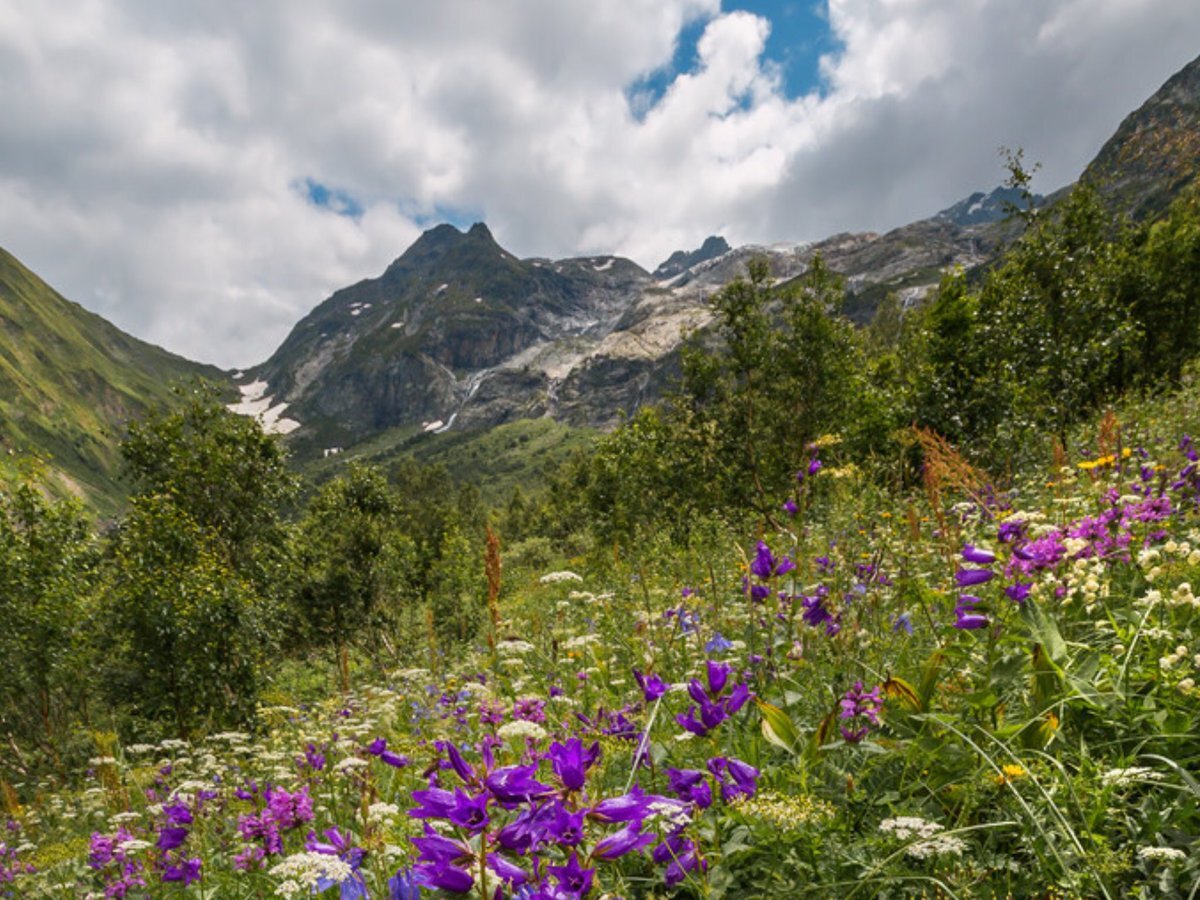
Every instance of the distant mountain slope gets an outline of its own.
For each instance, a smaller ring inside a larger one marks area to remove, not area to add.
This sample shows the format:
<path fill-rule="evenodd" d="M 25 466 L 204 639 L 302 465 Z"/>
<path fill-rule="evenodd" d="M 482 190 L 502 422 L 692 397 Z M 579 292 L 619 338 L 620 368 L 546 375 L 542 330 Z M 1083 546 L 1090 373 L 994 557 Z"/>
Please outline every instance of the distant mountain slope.
<path fill-rule="evenodd" d="M 63 298 L 9 253 L 0 248 L 0 446 L 10 451 L 32 451 L 52 465 L 63 489 L 84 497 L 96 510 L 108 514 L 118 507 L 124 492 L 120 484 L 118 446 L 126 423 L 152 406 L 169 403 L 171 383 L 200 376 L 220 382 L 229 380 L 218 368 L 193 363 L 126 334 L 102 318 Z"/>
<path fill-rule="evenodd" d="M 1081 180 L 1094 184 L 1114 207 L 1139 219 L 1161 213 L 1181 189 L 1200 175 L 1200 60 L 1199 56 L 1173 76 L 1138 109 L 1127 116 L 1083 173 Z"/>
<path fill-rule="evenodd" d="M 484 224 L 477 224 L 464 234 L 446 224 L 427 231 L 377 279 L 367 280 L 335 293 L 303 319 L 268 361 L 247 376 L 268 382 L 271 400 L 289 403 L 287 414 L 303 423 L 294 440 L 302 453 L 346 445 L 392 427 L 416 424 L 434 430 L 454 424 L 496 424 L 514 419 L 536 417 L 552 411 L 557 383 L 573 366 L 573 361 L 607 335 L 642 291 L 654 283 L 650 275 L 629 260 L 610 256 L 558 261 L 518 259 L 498 245 Z"/>

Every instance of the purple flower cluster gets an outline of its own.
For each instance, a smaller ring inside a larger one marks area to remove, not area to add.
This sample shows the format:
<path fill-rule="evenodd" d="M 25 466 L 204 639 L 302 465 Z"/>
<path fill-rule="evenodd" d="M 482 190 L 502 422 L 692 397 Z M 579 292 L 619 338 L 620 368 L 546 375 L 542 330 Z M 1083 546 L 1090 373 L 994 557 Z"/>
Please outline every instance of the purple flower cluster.
<path fill-rule="evenodd" d="M 88 865 L 101 876 L 104 886 L 104 897 L 123 898 L 136 888 L 147 887 L 143 862 L 128 846 L 136 840 L 134 835 L 122 825 L 114 835 L 105 835 L 97 832 L 92 834 L 90 839 Z"/>
<path fill-rule="evenodd" d="M 235 858 L 235 868 L 245 870 L 264 866 L 266 857 L 282 853 L 284 833 L 313 820 L 313 803 L 306 786 L 292 793 L 268 786 L 263 793 L 263 807 L 255 813 L 240 815 L 237 828 L 241 836 L 248 844 Z"/>
<path fill-rule="evenodd" d="M 404 755 L 397 754 L 387 749 L 387 742 L 385 738 L 380 737 L 371 742 L 365 749 L 368 754 L 374 756 L 386 764 L 395 768 L 403 768 L 410 764 L 409 758 Z"/>
<path fill-rule="evenodd" d="M 865 690 L 861 681 L 856 681 L 853 687 L 844 693 L 840 701 L 841 710 L 839 717 L 842 722 L 840 729 L 843 739 L 849 743 L 860 743 L 867 735 L 871 727 L 878 727 L 880 723 L 878 715 L 883 705 L 881 687 L 877 685 L 869 691 Z"/>
<path fill-rule="evenodd" d="M 749 579 L 745 580 L 744 587 L 751 599 L 757 602 L 763 602 L 771 593 L 770 581 L 774 578 L 780 577 L 797 568 L 795 562 L 786 555 L 781 558 L 776 557 L 765 542 L 759 541 L 754 559 L 749 566 L 750 572 L 758 582 L 752 584 Z"/>
<path fill-rule="evenodd" d="M 698 679 L 693 679 L 689 682 L 687 690 L 694 703 L 685 714 L 678 714 L 675 719 L 682 728 L 700 737 L 706 736 L 732 715 L 739 711 L 752 696 L 746 681 L 738 681 L 736 685 L 730 685 L 731 665 L 708 660 L 706 664 L 707 687 Z"/>
<path fill-rule="evenodd" d="M 671 792 L 685 802 L 693 804 L 700 809 L 707 809 L 713 804 L 713 785 L 719 788 L 722 801 L 728 803 L 741 796 L 751 796 L 755 794 L 760 773 L 758 769 L 736 758 L 722 757 L 713 757 L 706 762 L 707 770 L 665 768 Z"/>
<path fill-rule="evenodd" d="M 677 816 L 686 821 L 686 804 L 676 799 L 646 794 L 636 786 L 627 794 L 592 803 L 587 800 L 587 778 L 601 755 L 598 742 L 587 745 L 578 738 L 553 742 L 535 763 L 497 767 L 489 743 L 482 743 L 480 764 L 472 765 L 454 743 L 445 744 L 450 767 L 464 784 L 452 790 L 432 785 L 411 793 L 416 806 L 409 811 L 410 817 L 427 820 L 423 837 L 410 838 L 419 853 L 415 865 L 395 875 L 389 884 L 392 898 L 415 898 L 422 887 L 455 893 L 505 891 L 524 900 L 563 900 L 585 896 L 592 890 L 597 865 L 650 847 L 660 836 L 646 828 L 650 820 L 665 814 L 672 828 L 655 855 L 663 855 L 668 883 L 676 883 L 701 864 L 694 845 L 682 838 Z M 728 760 L 717 775 L 735 785 L 749 776 L 745 768 L 730 770 Z M 594 838 L 589 832 L 613 823 L 621 826 L 617 831 Z M 456 834 L 451 836 L 430 826 L 430 820 L 447 822 Z M 549 762 L 550 777 L 540 781 L 539 762 Z M 476 878 L 487 879 L 488 885 L 476 885 Z"/>

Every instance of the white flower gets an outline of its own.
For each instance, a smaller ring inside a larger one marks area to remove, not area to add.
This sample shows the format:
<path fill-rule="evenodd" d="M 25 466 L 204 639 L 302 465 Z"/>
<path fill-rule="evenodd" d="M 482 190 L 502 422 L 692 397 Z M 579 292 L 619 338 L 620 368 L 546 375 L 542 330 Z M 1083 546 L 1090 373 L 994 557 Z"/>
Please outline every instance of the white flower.
<path fill-rule="evenodd" d="M 966 842 L 956 837 L 945 835 L 940 835 L 930 840 L 920 842 L 906 848 L 905 853 L 910 856 L 919 859 L 926 859 L 933 856 L 948 855 L 961 855 L 967 848 Z"/>
<path fill-rule="evenodd" d="M 1131 767 L 1110 769 L 1101 774 L 1101 782 L 1106 785 L 1121 787 L 1131 785 L 1141 781 L 1160 781 L 1164 777 L 1161 773 L 1146 767 L 1136 767 Z"/>
<path fill-rule="evenodd" d="M 340 773 L 345 773 L 357 769 L 365 768 L 369 765 L 367 761 L 359 757 L 347 757 L 334 764 L 334 770 Z"/>
<path fill-rule="evenodd" d="M 336 856 L 311 852 L 292 854 L 270 869 L 270 874 L 283 880 L 276 890 L 277 896 L 290 897 L 295 896 L 299 893 L 313 893 L 319 881 L 326 879 L 335 884 L 339 884 L 351 877 L 353 873 L 351 866 Z"/>
<path fill-rule="evenodd" d="M 1138 856 L 1144 860 L 1150 861 L 1171 862 L 1183 861 L 1187 856 L 1183 851 L 1176 848 L 1153 846 L 1147 847 L 1143 847 L 1138 850 Z"/>
<path fill-rule="evenodd" d="M 690 822 L 690 816 L 685 805 L 677 801 L 661 800 L 652 802 L 646 807 L 647 819 L 652 820 L 658 819 L 663 821 L 673 828 L 683 828 Z"/>
<path fill-rule="evenodd" d="M 395 818 L 400 814 L 400 810 L 397 805 L 384 802 L 377 802 L 370 805 L 368 809 L 368 821 L 374 824 L 385 824 Z"/>
<path fill-rule="evenodd" d="M 519 656 L 527 654 L 534 651 L 534 647 L 531 643 L 521 640 L 508 640 L 500 643 L 497 647 L 497 652 L 502 656 Z"/>
<path fill-rule="evenodd" d="M 567 582 L 582 582 L 583 578 L 579 575 L 570 571 L 564 570 L 545 574 L 538 580 L 543 584 L 553 584 Z"/>
<path fill-rule="evenodd" d="M 902 816 L 883 820 L 879 826 L 879 830 L 885 833 L 891 834 L 901 839 L 916 837 L 928 838 L 943 830 L 943 825 L 925 820 L 919 817 Z"/>
<path fill-rule="evenodd" d="M 505 740 L 516 738 L 532 738 L 536 740 L 545 739 L 547 731 L 536 723 L 524 720 L 516 720 L 502 725 L 497 731 L 498 736 Z"/>
<path fill-rule="evenodd" d="M 593 634 L 586 634 L 573 637 L 563 643 L 564 650 L 573 650 L 582 649 L 594 643 L 599 639 L 597 635 Z"/>

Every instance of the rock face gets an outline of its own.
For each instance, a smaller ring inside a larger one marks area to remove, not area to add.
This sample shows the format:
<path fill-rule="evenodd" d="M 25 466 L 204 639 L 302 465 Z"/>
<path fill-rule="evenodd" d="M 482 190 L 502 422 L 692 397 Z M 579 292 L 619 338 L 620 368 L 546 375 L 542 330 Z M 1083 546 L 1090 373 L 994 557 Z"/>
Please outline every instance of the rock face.
<path fill-rule="evenodd" d="M 1127 117 L 1085 170 L 1081 180 L 1095 185 L 1113 208 L 1137 218 L 1144 218 L 1162 211 L 1180 190 L 1200 174 L 1200 61 L 1198 57 L 1169 79 L 1151 98 Z"/>
<path fill-rule="evenodd" d="M 700 263 L 727 253 L 731 248 L 722 236 L 709 236 L 699 249 L 690 252 L 682 251 L 676 251 L 654 271 L 654 277 L 660 280 L 668 280 Z"/>

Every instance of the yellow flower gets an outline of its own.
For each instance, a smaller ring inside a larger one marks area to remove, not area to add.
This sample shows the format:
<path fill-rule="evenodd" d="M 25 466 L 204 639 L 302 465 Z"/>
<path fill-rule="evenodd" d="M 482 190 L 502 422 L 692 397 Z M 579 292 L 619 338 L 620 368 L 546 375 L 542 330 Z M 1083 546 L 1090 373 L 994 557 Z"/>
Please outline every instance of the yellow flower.
<path fill-rule="evenodd" d="M 995 780 L 997 784 L 1002 785 L 1024 777 L 1028 774 L 1027 770 L 1022 766 L 1018 764 L 1007 764 L 1002 767 L 1000 775 L 995 776 Z"/>

